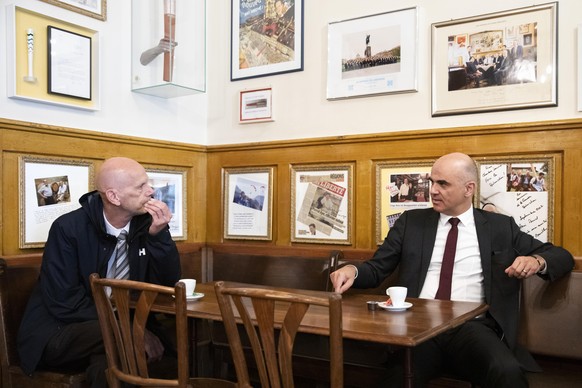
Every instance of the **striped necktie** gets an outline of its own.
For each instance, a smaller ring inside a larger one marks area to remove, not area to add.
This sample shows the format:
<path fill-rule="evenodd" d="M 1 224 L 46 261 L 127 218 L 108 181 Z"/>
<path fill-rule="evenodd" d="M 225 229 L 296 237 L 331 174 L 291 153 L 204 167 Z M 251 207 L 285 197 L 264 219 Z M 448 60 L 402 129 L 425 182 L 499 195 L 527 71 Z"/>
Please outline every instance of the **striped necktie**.
<path fill-rule="evenodd" d="M 127 244 L 126 239 L 127 235 L 127 231 L 122 230 L 118 237 L 118 240 L 116 248 L 116 255 L 114 263 L 115 268 L 114 275 L 115 279 L 129 279 L 129 263 L 127 255 Z"/>

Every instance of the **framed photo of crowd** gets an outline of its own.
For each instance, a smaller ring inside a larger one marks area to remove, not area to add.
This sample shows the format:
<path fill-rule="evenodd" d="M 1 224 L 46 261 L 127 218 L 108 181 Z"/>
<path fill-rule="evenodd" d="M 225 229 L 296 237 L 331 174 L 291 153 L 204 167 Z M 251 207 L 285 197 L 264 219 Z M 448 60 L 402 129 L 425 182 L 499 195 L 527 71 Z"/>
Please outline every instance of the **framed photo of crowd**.
<path fill-rule="evenodd" d="M 224 239 L 265 240 L 272 240 L 272 232 L 273 172 L 274 167 L 248 167 L 246 168 L 227 168 L 223 170 L 223 179 Z"/>
<path fill-rule="evenodd" d="M 558 19 L 557 2 L 545 4 L 432 24 L 432 115 L 437 116 L 491 111 L 557 106 L 557 25 Z"/>
<path fill-rule="evenodd" d="M 59 216 L 74 210 L 80 207 L 79 198 L 93 188 L 94 167 L 92 161 L 71 159 L 21 155 L 19 159 L 19 188 L 20 212 L 19 217 L 20 231 L 19 245 L 20 249 L 29 248 L 42 248 L 46 242 L 51 225 Z"/>
<path fill-rule="evenodd" d="M 553 241 L 554 200 L 556 184 L 556 178 L 555 157 L 546 155 L 533 155 L 524 157 L 492 158 L 476 158 L 480 176 L 478 195 L 475 198 L 475 207 L 513 217 L 521 230 L 533 236 L 542 242 Z M 524 255 L 528 252 L 519 252 Z"/>
<path fill-rule="evenodd" d="M 351 245 L 352 227 L 352 199 L 353 163 L 344 164 L 316 165 L 293 165 L 291 171 L 291 242 L 297 242 L 339 244 Z"/>
<path fill-rule="evenodd" d="M 406 210 L 432 207 L 429 191 L 430 187 L 429 177 L 432 165 L 435 161 L 429 160 L 411 162 L 376 162 L 376 239 L 378 246 L 382 243 L 388 232 L 400 215 Z"/>
<path fill-rule="evenodd" d="M 328 29 L 327 99 L 337 99 L 379 94 L 413 92 L 417 91 L 417 7 L 329 23 Z"/>

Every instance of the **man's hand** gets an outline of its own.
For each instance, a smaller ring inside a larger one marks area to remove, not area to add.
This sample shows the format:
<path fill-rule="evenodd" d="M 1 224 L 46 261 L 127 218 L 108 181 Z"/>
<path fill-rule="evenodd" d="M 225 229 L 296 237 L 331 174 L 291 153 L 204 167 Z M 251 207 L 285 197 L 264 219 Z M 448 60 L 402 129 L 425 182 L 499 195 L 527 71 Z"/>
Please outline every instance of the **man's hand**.
<path fill-rule="evenodd" d="M 147 356 L 148 363 L 158 361 L 162 358 L 164 351 L 164 347 L 158 337 L 146 329 L 145 331 L 144 340 L 145 349 Z"/>
<path fill-rule="evenodd" d="M 514 277 L 524 279 L 534 275 L 543 268 L 545 267 L 545 262 L 543 258 L 536 259 L 538 258 L 531 256 L 518 256 L 514 261 L 510 267 L 506 268 L 505 273 L 510 277 Z"/>
<path fill-rule="evenodd" d="M 149 229 L 149 235 L 156 235 L 166 227 L 170 221 L 172 217 L 172 213 L 164 202 L 151 198 L 144 206 L 145 210 L 152 216 L 152 223 Z"/>
<path fill-rule="evenodd" d="M 334 287 L 334 292 L 342 293 L 348 290 L 353 284 L 355 277 L 356 272 L 356 268 L 352 265 L 347 265 L 330 274 L 330 278 Z"/>

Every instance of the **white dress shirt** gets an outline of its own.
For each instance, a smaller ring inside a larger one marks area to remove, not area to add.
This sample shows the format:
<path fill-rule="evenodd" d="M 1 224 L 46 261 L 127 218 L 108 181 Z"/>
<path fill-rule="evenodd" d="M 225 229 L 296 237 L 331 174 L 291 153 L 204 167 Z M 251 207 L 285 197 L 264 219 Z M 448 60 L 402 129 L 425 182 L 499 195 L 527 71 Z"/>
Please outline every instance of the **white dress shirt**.
<path fill-rule="evenodd" d="M 456 250 L 451 289 L 451 300 L 465 301 L 484 302 L 485 298 L 484 291 L 484 280 L 479 247 L 472 207 L 464 213 L 459 216 L 457 248 Z M 451 225 L 448 221 L 452 217 L 441 214 L 439 219 L 435 243 L 426 278 L 419 297 L 427 299 L 434 299 L 439 285 L 440 274 L 446 241 Z"/>

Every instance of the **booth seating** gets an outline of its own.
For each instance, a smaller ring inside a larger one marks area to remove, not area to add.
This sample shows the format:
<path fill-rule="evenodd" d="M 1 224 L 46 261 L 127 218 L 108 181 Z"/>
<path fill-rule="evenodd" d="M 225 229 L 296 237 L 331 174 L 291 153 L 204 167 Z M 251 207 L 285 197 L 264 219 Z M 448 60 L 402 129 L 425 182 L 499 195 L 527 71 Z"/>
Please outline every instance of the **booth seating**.
<path fill-rule="evenodd" d="M 330 290 L 329 272 L 349 261 L 356 264 L 370 257 L 373 252 L 368 250 L 338 250 L 316 247 L 277 247 L 272 245 L 179 243 L 183 277 L 194 277 L 200 282 L 223 280 L 302 289 Z M 545 372 L 528 375 L 531 387 L 571 387 L 582 386 L 582 269 L 582 258 L 578 257 L 576 270 L 566 277 L 550 284 L 535 277 L 525 280 L 522 295 L 522 317 L 520 329 L 520 341 L 534 356 Z M 20 370 L 16 346 L 16 335 L 23 312 L 39 273 L 42 253 L 0 257 L 0 374 L 3 387 L 46 387 L 57 388 L 86 386 L 84 373 L 80 371 L 37 371 L 31 379 Z M 381 360 L 377 357 L 378 345 L 373 343 L 344 341 L 344 364 L 345 386 L 370 387 L 374 378 L 382 374 Z M 306 337 L 296 345 L 295 374 L 304 387 L 314 383 L 326 383 L 329 365 L 323 350 L 328 345 L 325 339 L 319 336 Z M 225 336 L 220 337 L 220 324 L 198 320 L 198 370 L 200 374 L 228 371 L 228 343 Z M 470 386 L 465 383 L 449 379 L 437 379 L 432 386 L 447 387 Z M 384 289 L 395 280 L 391 278 L 375 290 L 352 290 L 348 292 L 366 292 L 385 296 Z"/>

